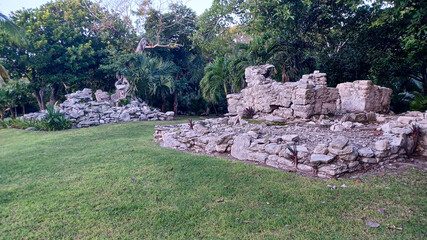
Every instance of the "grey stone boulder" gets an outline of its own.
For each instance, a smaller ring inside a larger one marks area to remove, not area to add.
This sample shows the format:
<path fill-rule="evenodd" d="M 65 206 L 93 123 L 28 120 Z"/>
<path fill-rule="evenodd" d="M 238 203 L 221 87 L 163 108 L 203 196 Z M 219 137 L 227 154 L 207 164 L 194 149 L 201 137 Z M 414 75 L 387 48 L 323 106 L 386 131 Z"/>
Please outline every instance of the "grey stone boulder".
<path fill-rule="evenodd" d="M 250 152 L 249 148 L 251 144 L 251 138 L 249 135 L 245 134 L 242 134 L 235 137 L 233 144 L 231 148 L 231 155 L 236 158 L 240 160 L 247 160 L 248 156 Z"/>
<path fill-rule="evenodd" d="M 311 163 L 329 163 L 333 161 L 334 159 L 334 157 L 329 155 L 319 154 L 312 154 L 310 160 Z"/>
<path fill-rule="evenodd" d="M 374 157 L 374 153 L 372 149 L 367 147 L 366 148 L 362 148 L 358 150 L 358 152 L 361 157 L 365 157 L 369 158 Z"/>
<path fill-rule="evenodd" d="M 349 141 L 348 138 L 347 138 L 343 136 L 340 136 L 336 138 L 329 144 L 329 148 L 341 150 L 342 149 L 347 145 Z"/>

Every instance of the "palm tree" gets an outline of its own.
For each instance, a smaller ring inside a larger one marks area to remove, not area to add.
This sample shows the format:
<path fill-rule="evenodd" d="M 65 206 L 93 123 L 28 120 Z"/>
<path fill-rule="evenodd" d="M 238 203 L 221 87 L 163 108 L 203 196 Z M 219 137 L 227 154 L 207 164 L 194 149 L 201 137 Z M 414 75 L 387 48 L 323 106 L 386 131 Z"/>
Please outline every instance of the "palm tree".
<path fill-rule="evenodd" d="M 11 41 L 16 43 L 19 44 L 24 44 L 25 41 L 23 29 L 18 26 L 14 23 L 5 15 L 1 13 L 0 14 L 0 32 L 3 32 L 10 36 Z M 1 63 L 0 64 L 0 85 L 4 84 L 6 80 L 7 81 L 11 79 L 10 78 L 7 71 Z"/>
<path fill-rule="evenodd" d="M 201 87 L 203 97 L 208 101 L 212 103 L 216 104 L 228 93 L 227 89 L 227 85 L 229 76 L 228 71 L 228 61 L 223 57 L 217 57 L 213 63 L 209 63 L 205 68 L 205 73 L 204 77 L 200 80 L 200 89 Z"/>

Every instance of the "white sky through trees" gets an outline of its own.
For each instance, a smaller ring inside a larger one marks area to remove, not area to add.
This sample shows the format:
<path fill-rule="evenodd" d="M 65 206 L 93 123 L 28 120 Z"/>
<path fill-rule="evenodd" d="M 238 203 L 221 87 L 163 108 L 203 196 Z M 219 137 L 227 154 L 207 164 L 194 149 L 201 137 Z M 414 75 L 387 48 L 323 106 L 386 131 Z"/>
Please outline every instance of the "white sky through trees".
<path fill-rule="evenodd" d="M 25 8 L 35 8 L 40 6 L 48 2 L 50 2 L 50 0 L 11 0 L 13 1 L 5 0 L 0 0 L 0 12 L 6 15 L 9 15 L 11 11 L 14 11 L 19 10 Z M 192 8 L 199 15 L 200 15 L 207 9 L 211 6 L 213 1 L 211 0 L 187 0 L 189 1 L 184 1 L 188 7 Z"/>

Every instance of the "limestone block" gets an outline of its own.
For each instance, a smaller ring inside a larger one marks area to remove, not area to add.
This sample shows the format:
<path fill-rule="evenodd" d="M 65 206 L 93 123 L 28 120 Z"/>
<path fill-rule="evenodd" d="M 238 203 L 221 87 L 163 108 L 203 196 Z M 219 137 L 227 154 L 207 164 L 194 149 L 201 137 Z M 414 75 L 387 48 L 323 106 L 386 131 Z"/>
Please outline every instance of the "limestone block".
<path fill-rule="evenodd" d="M 375 149 L 378 151 L 384 151 L 388 149 L 389 145 L 389 141 L 387 140 L 379 140 L 375 142 Z"/>
<path fill-rule="evenodd" d="M 328 163 L 334 160 L 334 157 L 329 155 L 319 154 L 312 154 L 310 160 L 311 163 Z"/>
<path fill-rule="evenodd" d="M 338 136 L 340 137 L 335 138 L 329 145 L 330 148 L 337 149 L 339 150 L 344 148 L 347 144 L 349 142 L 348 138 L 347 138 L 343 136 Z"/>
<path fill-rule="evenodd" d="M 245 134 L 242 134 L 235 137 L 233 144 L 231 148 L 231 155 L 236 158 L 240 160 L 247 160 L 247 158 L 250 152 L 249 148 L 251 144 L 251 138 L 249 135 Z"/>
<path fill-rule="evenodd" d="M 367 148 L 362 148 L 358 150 L 359 155 L 362 157 L 368 157 L 366 158 L 374 157 L 374 153 L 371 148 L 365 147 Z"/>
<path fill-rule="evenodd" d="M 369 112 L 384 113 L 388 112 L 390 106 L 392 90 L 391 89 L 378 86 L 372 84 L 372 81 L 368 80 L 358 80 L 358 81 L 342 83 L 337 85 L 340 97 L 340 110 L 343 112 L 354 112 L 352 113 Z"/>

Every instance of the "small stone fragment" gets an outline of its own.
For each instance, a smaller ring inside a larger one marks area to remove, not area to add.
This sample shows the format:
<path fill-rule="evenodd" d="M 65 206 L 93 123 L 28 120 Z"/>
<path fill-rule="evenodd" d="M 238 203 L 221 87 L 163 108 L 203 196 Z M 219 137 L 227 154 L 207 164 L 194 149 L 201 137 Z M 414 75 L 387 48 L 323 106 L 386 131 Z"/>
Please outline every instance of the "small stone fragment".
<path fill-rule="evenodd" d="M 377 228 L 381 225 L 379 223 L 367 221 L 365 225 L 372 228 Z"/>

